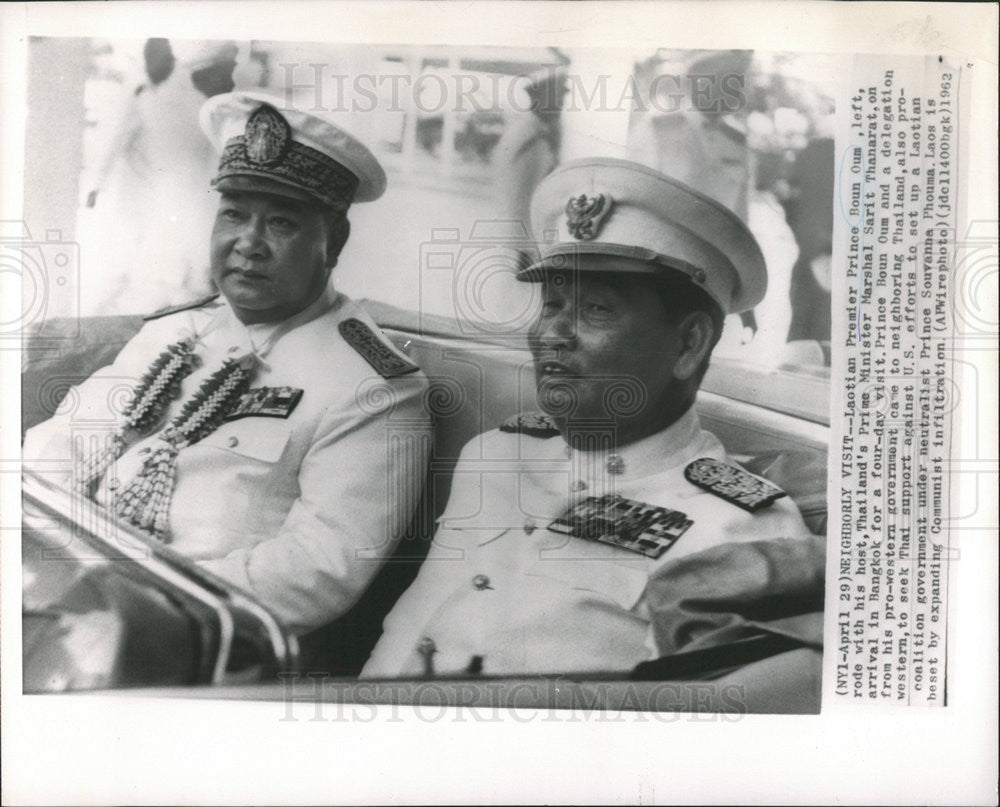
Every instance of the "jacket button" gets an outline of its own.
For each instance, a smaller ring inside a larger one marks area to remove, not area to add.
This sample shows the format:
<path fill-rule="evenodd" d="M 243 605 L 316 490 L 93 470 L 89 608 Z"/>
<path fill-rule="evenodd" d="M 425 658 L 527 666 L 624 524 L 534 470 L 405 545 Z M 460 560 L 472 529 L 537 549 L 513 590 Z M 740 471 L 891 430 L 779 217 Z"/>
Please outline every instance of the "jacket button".
<path fill-rule="evenodd" d="M 529 518 L 524 523 L 523 528 L 526 534 L 530 535 L 536 530 L 537 526 L 534 520 Z"/>
<path fill-rule="evenodd" d="M 233 345 L 235 346 L 231 346 L 228 350 L 229 353 L 235 353 L 239 351 L 241 347 Z"/>
<path fill-rule="evenodd" d="M 113 491 L 118 489 L 120 484 L 118 478 L 110 478 L 107 483 L 107 489 Z"/>
<path fill-rule="evenodd" d="M 230 436 L 227 440 L 227 445 L 232 448 L 234 448 L 239 445 L 239 439 L 235 436 Z"/>
<path fill-rule="evenodd" d="M 433 656 L 437 651 L 435 642 L 429 637 L 423 637 L 415 648 L 422 658 L 423 673 L 425 677 L 433 677 L 434 673 Z"/>
<path fill-rule="evenodd" d="M 583 480 L 577 480 L 572 483 L 571 488 L 574 491 L 582 491 L 586 489 L 588 484 Z"/>
<path fill-rule="evenodd" d="M 478 574 L 473 577 L 472 583 L 475 589 L 480 590 L 484 590 L 490 588 L 490 580 L 487 575 Z"/>
<path fill-rule="evenodd" d="M 606 470 L 608 474 L 615 475 L 620 475 L 624 473 L 625 469 L 625 460 L 619 455 L 613 454 L 608 457 L 606 464 Z"/>
<path fill-rule="evenodd" d="M 137 452 L 139 456 L 144 456 L 150 454 L 152 449 L 149 447 L 144 447 Z"/>

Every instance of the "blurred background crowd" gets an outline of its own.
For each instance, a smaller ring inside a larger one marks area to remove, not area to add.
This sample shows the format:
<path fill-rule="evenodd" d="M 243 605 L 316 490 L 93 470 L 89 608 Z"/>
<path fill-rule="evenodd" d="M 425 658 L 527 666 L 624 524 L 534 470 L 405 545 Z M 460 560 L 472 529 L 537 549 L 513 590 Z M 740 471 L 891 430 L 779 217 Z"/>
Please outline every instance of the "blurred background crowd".
<path fill-rule="evenodd" d="M 62 299 L 68 314 L 141 313 L 210 292 L 206 251 L 216 203 L 208 184 L 218 160 L 198 126 L 198 110 L 207 97 L 236 88 L 263 88 L 325 111 L 372 148 L 387 170 L 390 190 L 378 203 L 351 208 L 353 234 L 333 278 L 339 289 L 357 298 L 368 298 L 422 314 L 453 318 L 486 333 L 525 326 L 531 291 L 512 280 L 512 268 L 531 251 L 528 210 L 532 190 L 558 163 L 584 156 L 624 157 L 649 165 L 721 200 L 744 219 L 760 243 L 770 271 L 768 296 L 752 313 L 730 319 L 717 355 L 749 353 L 757 363 L 818 369 L 829 366 L 831 245 L 834 157 L 832 128 L 835 63 L 821 56 L 740 51 L 612 51 L 466 47 L 354 46 L 255 41 L 35 39 L 30 48 L 26 221 L 79 244 L 78 297 Z"/>

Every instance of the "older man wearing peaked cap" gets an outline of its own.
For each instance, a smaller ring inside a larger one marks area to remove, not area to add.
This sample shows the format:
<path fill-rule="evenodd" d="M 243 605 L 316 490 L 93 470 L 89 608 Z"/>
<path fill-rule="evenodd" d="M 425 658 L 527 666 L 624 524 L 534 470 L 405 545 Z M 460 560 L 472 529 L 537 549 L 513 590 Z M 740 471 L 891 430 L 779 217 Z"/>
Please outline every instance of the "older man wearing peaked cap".
<path fill-rule="evenodd" d="M 653 659 L 720 647 L 724 664 L 708 655 L 702 675 L 767 654 L 761 647 L 797 649 L 788 673 L 793 680 L 815 674 L 818 638 L 814 613 L 822 607 L 822 545 L 811 538 L 794 503 L 776 486 L 731 462 L 719 440 L 702 429 L 693 403 L 726 314 L 750 309 L 765 293 L 767 272 L 758 246 L 742 222 L 721 204 L 651 169 L 621 160 L 593 159 L 567 163 L 542 181 L 532 201 L 532 223 L 542 257 L 519 274 L 521 280 L 541 283 L 542 309 L 529 336 L 540 412 L 520 415 L 467 443 L 455 471 L 452 492 L 430 552 L 415 582 L 395 606 L 363 674 L 372 677 L 449 674 L 626 673 Z M 771 560 L 781 557 L 795 580 L 778 580 Z M 758 608 L 761 600 L 773 604 L 778 586 L 782 608 Z M 690 604 L 701 592 L 706 597 L 700 610 Z"/>
<path fill-rule="evenodd" d="M 222 154 L 213 186 L 220 198 L 211 239 L 211 274 L 220 294 L 156 313 L 114 361 L 69 394 L 76 406 L 27 432 L 23 453 L 26 466 L 48 474 L 72 466 L 66 483 L 205 567 L 256 595 L 291 631 L 304 632 L 342 615 L 361 595 L 409 522 L 425 473 L 428 422 L 421 401 L 427 380 L 383 335 L 367 313 L 329 285 L 331 274 L 350 232 L 347 212 L 352 203 L 376 200 L 385 190 L 386 174 L 369 150 L 333 122 L 262 93 L 236 92 L 211 98 L 201 110 L 201 126 Z M 113 390 L 125 383 L 132 389 L 125 407 L 115 407 Z"/>

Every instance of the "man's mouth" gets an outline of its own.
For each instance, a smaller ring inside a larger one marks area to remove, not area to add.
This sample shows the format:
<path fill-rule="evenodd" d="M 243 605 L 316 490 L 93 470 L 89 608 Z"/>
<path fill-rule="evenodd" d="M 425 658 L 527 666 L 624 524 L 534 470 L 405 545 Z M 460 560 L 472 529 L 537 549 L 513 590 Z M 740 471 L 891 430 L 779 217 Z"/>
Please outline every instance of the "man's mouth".
<path fill-rule="evenodd" d="M 235 275 L 240 279 L 255 281 L 261 281 L 269 279 L 267 273 L 248 268 L 240 267 L 230 267 L 227 271 L 227 275 Z"/>
<path fill-rule="evenodd" d="M 579 374 L 570 367 L 560 362 L 552 360 L 546 360 L 539 363 L 540 370 L 543 377 L 577 378 Z"/>

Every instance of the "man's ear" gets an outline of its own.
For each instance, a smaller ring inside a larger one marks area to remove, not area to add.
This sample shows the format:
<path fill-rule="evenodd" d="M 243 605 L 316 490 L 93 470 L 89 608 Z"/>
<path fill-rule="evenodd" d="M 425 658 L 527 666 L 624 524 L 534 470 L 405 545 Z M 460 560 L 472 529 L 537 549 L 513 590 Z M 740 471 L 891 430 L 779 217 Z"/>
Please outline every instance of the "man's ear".
<path fill-rule="evenodd" d="M 680 380 L 688 380 L 696 376 L 711 352 L 715 339 L 715 327 L 711 316 L 705 311 L 695 311 L 685 316 L 678 325 L 678 332 L 682 341 L 682 347 L 673 369 L 674 376 Z"/>
<path fill-rule="evenodd" d="M 350 224 L 345 213 L 339 213 L 329 219 L 327 225 L 327 266 L 332 269 L 336 264 L 340 254 L 350 235 Z"/>

